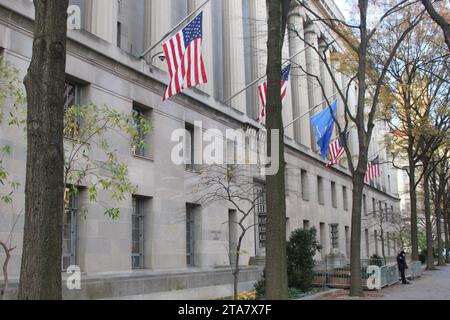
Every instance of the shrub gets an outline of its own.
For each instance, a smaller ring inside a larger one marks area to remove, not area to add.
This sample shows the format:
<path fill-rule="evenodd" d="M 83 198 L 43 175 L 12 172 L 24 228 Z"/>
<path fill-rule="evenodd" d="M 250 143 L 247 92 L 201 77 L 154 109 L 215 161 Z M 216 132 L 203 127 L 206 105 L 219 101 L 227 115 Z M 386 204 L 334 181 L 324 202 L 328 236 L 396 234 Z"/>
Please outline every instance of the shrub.
<path fill-rule="evenodd" d="M 265 269 L 262 274 L 260 279 L 256 282 L 254 286 L 255 292 L 256 293 L 255 296 L 257 300 L 263 299 L 265 296 Z"/>
<path fill-rule="evenodd" d="M 292 232 L 287 245 L 287 260 L 288 278 L 289 294 L 291 298 L 298 296 L 300 292 L 304 293 L 309 291 L 313 288 L 314 268 L 314 256 L 317 250 L 320 250 L 320 246 L 316 239 L 316 232 L 315 228 L 308 229 L 310 230 L 298 229 Z M 256 299 L 263 299 L 265 296 L 265 269 L 260 279 L 255 283 L 254 288 L 256 292 Z"/>
<path fill-rule="evenodd" d="M 289 287 L 299 289 L 303 292 L 306 292 L 312 289 L 313 285 L 312 284 L 314 276 L 314 255 L 319 248 L 319 244 L 316 240 L 316 228 L 312 228 L 308 230 L 302 229 L 298 229 L 292 232 L 287 245 L 287 257 L 288 279 Z"/>

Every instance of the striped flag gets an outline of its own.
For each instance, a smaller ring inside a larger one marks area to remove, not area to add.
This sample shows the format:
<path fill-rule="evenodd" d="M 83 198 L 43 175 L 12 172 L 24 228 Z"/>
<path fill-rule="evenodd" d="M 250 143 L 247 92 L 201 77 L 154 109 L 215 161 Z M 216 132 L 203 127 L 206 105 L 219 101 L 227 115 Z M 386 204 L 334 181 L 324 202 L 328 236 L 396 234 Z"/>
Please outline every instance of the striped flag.
<path fill-rule="evenodd" d="M 163 45 L 163 49 L 167 63 L 170 77 L 170 81 L 163 98 L 163 102 L 170 97 L 179 93 L 185 89 L 200 84 L 207 83 L 207 78 L 202 55 L 202 16 L 203 12 L 200 12 L 193 20 L 180 31 L 171 38 Z"/>
<path fill-rule="evenodd" d="M 291 63 L 282 70 L 281 97 L 282 99 L 282 105 L 283 105 L 287 90 L 288 86 L 289 77 L 291 69 Z M 258 88 L 259 94 L 261 101 L 262 105 L 262 109 L 260 115 L 257 120 L 257 121 L 261 121 L 265 116 L 266 99 L 267 95 L 267 81 L 263 82 L 265 83 L 259 85 Z"/>
<path fill-rule="evenodd" d="M 369 183 L 374 179 L 381 176 L 380 164 L 380 160 L 378 155 L 374 160 L 368 162 L 366 174 L 364 180 L 365 183 Z"/>
<path fill-rule="evenodd" d="M 342 143 L 340 138 L 338 138 L 331 144 L 330 144 L 328 153 L 330 157 L 330 162 L 326 165 L 329 169 L 330 168 L 337 164 L 345 152 L 345 149 Z M 346 138 L 348 140 L 349 133 L 347 131 Z"/>

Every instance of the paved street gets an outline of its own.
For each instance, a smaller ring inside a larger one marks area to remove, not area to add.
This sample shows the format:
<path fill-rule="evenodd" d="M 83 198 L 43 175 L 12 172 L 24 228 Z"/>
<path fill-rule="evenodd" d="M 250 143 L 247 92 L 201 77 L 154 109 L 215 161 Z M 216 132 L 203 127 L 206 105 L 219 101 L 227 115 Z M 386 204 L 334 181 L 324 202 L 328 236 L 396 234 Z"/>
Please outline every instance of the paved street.
<path fill-rule="evenodd" d="M 399 284 L 382 290 L 382 297 L 379 299 L 386 300 L 450 300 L 450 266 L 444 267 L 436 267 L 440 270 L 432 271 L 425 271 L 421 277 L 412 281 L 410 285 L 405 285 Z"/>

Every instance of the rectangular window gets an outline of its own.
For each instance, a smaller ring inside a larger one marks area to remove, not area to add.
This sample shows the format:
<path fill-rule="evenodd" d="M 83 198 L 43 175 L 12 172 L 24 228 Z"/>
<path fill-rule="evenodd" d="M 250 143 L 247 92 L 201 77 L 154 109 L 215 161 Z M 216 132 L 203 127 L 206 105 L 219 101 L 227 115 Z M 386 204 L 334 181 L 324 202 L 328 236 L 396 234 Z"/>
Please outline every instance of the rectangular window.
<path fill-rule="evenodd" d="M 195 266 L 196 240 L 195 242 L 196 236 L 195 228 L 196 224 L 196 214 L 199 206 L 195 204 L 186 204 L 186 262 L 189 267 Z"/>
<path fill-rule="evenodd" d="M 302 199 L 305 200 L 309 200 L 309 193 L 308 178 L 307 171 L 302 169 L 301 172 L 301 189 Z"/>
<path fill-rule="evenodd" d="M 387 185 L 388 189 L 388 192 L 391 192 L 391 177 L 392 176 L 388 175 L 388 187 Z"/>
<path fill-rule="evenodd" d="M 379 255 L 378 240 L 378 234 L 377 230 L 374 230 L 374 237 L 375 247 L 375 251 L 376 255 Z"/>
<path fill-rule="evenodd" d="M 65 111 L 72 106 L 75 105 L 79 104 L 79 92 L 80 90 L 78 85 L 73 82 L 65 80 L 64 103 L 64 111 Z"/>
<path fill-rule="evenodd" d="M 303 220 L 303 229 L 308 230 L 310 227 L 310 221 L 308 220 Z"/>
<path fill-rule="evenodd" d="M 369 230 L 367 229 L 365 229 L 365 237 L 366 253 L 366 257 L 369 258 L 370 256 L 370 245 L 369 234 Z"/>
<path fill-rule="evenodd" d="M 395 206 L 391 205 L 391 209 L 390 213 L 391 215 L 391 219 L 392 223 L 395 223 L 395 220 L 394 207 Z"/>
<path fill-rule="evenodd" d="M 367 214 L 367 209 L 366 196 L 367 195 L 363 194 L 363 213 L 365 217 Z"/>
<path fill-rule="evenodd" d="M 381 221 L 384 220 L 383 212 L 382 203 L 381 199 L 378 203 L 378 216 Z"/>
<path fill-rule="evenodd" d="M 349 226 L 345 226 L 345 236 L 346 250 L 346 254 L 347 258 L 350 258 L 350 230 Z"/>
<path fill-rule="evenodd" d="M 375 198 L 372 198 L 372 213 L 373 217 L 376 217 L 376 202 Z"/>
<path fill-rule="evenodd" d="M 265 187 L 255 188 L 256 196 L 256 206 L 255 208 L 256 212 L 256 216 L 258 228 L 257 232 L 258 236 L 258 244 L 260 249 L 266 247 L 266 231 L 267 217 L 266 200 L 266 196 Z"/>
<path fill-rule="evenodd" d="M 385 201 L 385 206 L 384 211 L 385 221 L 388 222 L 389 222 L 388 206 L 386 202 Z"/>
<path fill-rule="evenodd" d="M 320 243 L 322 247 L 321 254 L 322 259 L 326 259 L 325 258 L 328 252 L 327 251 L 327 242 L 326 235 L 327 237 L 326 230 L 326 224 L 322 222 L 321 221 L 319 225 L 320 239 Z"/>
<path fill-rule="evenodd" d="M 132 147 L 133 155 L 143 157 L 151 157 L 150 146 L 150 137 L 145 127 L 151 120 L 152 109 L 146 108 L 143 107 L 134 103 L 133 108 L 133 115 L 134 125 L 137 130 L 137 135 L 136 137 Z"/>
<path fill-rule="evenodd" d="M 323 186 L 323 178 L 321 176 L 317 176 L 317 189 L 318 199 L 318 203 L 322 205 L 324 204 Z"/>
<path fill-rule="evenodd" d="M 117 47 L 121 48 L 122 29 L 122 24 L 119 22 L 117 22 Z"/>
<path fill-rule="evenodd" d="M 330 225 L 331 235 L 331 245 L 332 249 L 339 249 L 339 228 L 338 230 L 339 225 L 337 224 L 332 224 Z"/>
<path fill-rule="evenodd" d="M 64 129 L 64 135 L 66 138 L 73 139 L 75 138 L 77 130 L 80 129 L 82 118 L 73 113 L 67 113 L 67 110 L 73 106 L 80 105 L 81 103 L 81 85 L 69 80 L 65 80 L 64 99 L 64 110 L 65 114 Z"/>
<path fill-rule="evenodd" d="M 63 237 L 62 260 L 62 270 L 65 271 L 69 266 L 77 264 L 77 226 L 78 216 L 79 194 L 80 190 L 71 186 L 66 186 L 65 197 L 65 208 L 63 218 Z"/>
<path fill-rule="evenodd" d="M 137 196 L 133 196 L 132 199 L 132 258 L 132 269 L 142 269 L 144 266 L 144 229 L 145 207 L 145 199 Z"/>
<path fill-rule="evenodd" d="M 390 238 L 390 234 L 388 231 L 386 234 L 387 244 L 388 257 L 389 256 L 391 255 L 391 249 Z"/>
<path fill-rule="evenodd" d="M 337 208 L 337 204 L 336 187 L 336 183 L 332 181 L 331 184 L 331 190 L 332 204 L 333 208 Z"/>
<path fill-rule="evenodd" d="M 229 254 L 230 264 L 234 266 L 235 265 L 237 250 L 238 227 L 237 220 L 237 214 L 236 210 L 229 209 L 228 212 L 228 224 L 229 248 Z"/>
<path fill-rule="evenodd" d="M 346 212 L 348 209 L 348 202 L 347 189 L 344 185 L 342 189 L 343 193 L 343 207 Z"/>
<path fill-rule="evenodd" d="M 185 139 L 185 143 L 186 145 L 185 150 L 186 166 L 186 170 L 190 170 L 191 171 L 195 169 L 194 156 L 195 146 L 194 127 L 192 124 L 186 123 L 185 128 L 187 135 Z"/>

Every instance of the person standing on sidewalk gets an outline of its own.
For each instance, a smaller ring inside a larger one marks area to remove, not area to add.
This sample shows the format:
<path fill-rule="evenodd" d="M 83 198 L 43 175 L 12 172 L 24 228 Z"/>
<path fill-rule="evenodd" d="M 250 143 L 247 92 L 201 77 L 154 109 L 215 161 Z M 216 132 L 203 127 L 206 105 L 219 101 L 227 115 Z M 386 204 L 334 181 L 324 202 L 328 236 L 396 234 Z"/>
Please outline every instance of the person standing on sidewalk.
<path fill-rule="evenodd" d="M 408 267 L 406 261 L 406 256 L 405 251 L 402 250 L 397 256 L 397 262 L 399 271 L 401 276 L 402 282 L 404 284 L 410 284 L 410 282 L 406 280 L 405 274 L 405 270 L 409 268 Z"/>

